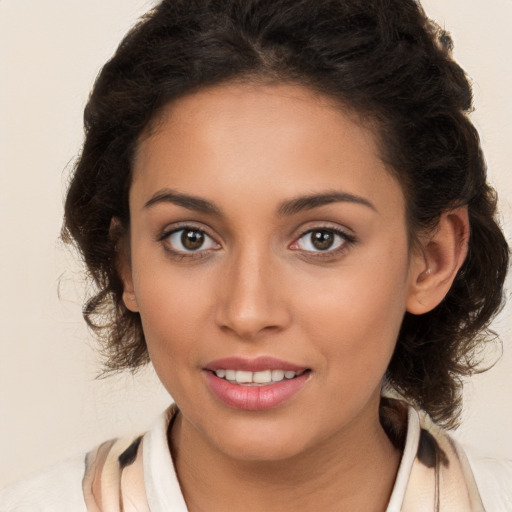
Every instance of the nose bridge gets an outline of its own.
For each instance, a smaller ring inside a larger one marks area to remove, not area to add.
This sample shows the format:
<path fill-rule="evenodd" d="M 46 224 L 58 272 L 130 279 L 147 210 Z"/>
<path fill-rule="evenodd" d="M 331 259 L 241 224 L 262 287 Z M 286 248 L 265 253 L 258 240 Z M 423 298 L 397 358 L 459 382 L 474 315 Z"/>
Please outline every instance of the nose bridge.
<path fill-rule="evenodd" d="M 237 333 L 241 338 L 248 339 L 253 338 L 263 330 L 271 328 L 277 330 L 283 327 L 287 323 L 286 305 L 280 300 L 278 290 L 279 284 L 277 262 L 269 249 L 252 243 L 234 251 L 228 265 L 222 288 L 222 299 L 219 305 L 217 321 L 221 327 Z"/>

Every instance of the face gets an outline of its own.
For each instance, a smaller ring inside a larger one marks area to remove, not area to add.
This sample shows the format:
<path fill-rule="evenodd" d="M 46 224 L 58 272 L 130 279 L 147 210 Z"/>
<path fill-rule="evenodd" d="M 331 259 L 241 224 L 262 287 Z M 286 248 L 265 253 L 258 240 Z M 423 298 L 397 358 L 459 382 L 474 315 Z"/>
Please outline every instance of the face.
<path fill-rule="evenodd" d="M 148 349 L 157 374 L 182 411 L 183 427 L 192 430 L 214 449 L 238 459 L 281 459 L 303 453 L 336 439 L 357 434 L 377 422 L 381 382 L 394 348 L 409 294 L 410 268 L 404 199 L 400 185 L 381 161 L 373 134 L 350 114 L 301 86 L 229 84 L 203 90 L 168 105 L 151 132 L 140 141 L 130 193 L 130 229 L 131 261 L 124 275 L 126 305 L 141 316 Z"/>

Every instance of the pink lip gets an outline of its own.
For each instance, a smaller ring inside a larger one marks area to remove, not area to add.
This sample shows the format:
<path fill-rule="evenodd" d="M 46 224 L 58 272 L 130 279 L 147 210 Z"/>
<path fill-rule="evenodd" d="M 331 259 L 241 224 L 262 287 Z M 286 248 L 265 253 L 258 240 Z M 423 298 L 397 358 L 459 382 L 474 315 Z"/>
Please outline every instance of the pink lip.
<path fill-rule="evenodd" d="M 270 356 L 262 356 L 254 359 L 249 359 L 238 357 L 232 357 L 224 358 L 212 361 L 205 366 L 204 369 L 212 371 L 220 369 L 230 369 L 257 372 L 258 371 L 281 369 L 281 370 L 299 372 L 306 370 L 307 368 L 303 366 L 299 366 Z"/>
<path fill-rule="evenodd" d="M 310 378 L 311 372 L 297 365 L 270 357 L 261 357 L 254 359 L 246 359 L 235 357 L 231 357 L 213 361 L 206 365 L 203 372 L 205 376 L 207 385 L 214 395 L 225 404 L 233 408 L 253 411 L 264 410 L 276 407 L 289 400 L 304 387 Z M 230 369 L 256 372 L 257 371 L 280 369 L 286 371 L 305 372 L 292 379 L 285 379 L 281 381 L 266 385 L 255 386 L 235 384 L 217 376 L 214 372 L 219 369 Z"/>

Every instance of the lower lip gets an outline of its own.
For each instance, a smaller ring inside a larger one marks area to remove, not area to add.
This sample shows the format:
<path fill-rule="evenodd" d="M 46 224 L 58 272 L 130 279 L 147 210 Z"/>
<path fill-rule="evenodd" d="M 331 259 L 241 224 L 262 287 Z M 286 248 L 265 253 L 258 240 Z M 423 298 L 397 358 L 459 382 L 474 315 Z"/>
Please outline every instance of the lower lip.
<path fill-rule="evenodd" d="M 207 384 L 213 393 L 224 403 L 233 408 L 253 411 L 270 409 L 279 406 L 290 399 L 301 390 L 309 379 L 310 371 L 306 372 L 299 376 L 292 379 L 287 379 L 267 385 L 257 386 L 252 386 L 233 384 L 226 380 L 218 377 L 212 371 L 205 371 Z"/>

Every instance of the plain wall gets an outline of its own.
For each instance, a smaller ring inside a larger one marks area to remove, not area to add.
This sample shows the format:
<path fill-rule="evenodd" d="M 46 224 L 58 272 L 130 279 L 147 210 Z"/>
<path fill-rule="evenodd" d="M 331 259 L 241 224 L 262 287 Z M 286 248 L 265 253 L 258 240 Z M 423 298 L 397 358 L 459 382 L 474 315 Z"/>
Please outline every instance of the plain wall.
<path fill-rule="evenodd" d="M 126 375 L 99 381 L 94 378 L 100 366 L 92 338 L 81 319 L 81 299 L 84 292 L 81 267 L 71 251 L 59 242 L 63 198 L 69 173 L 82 141 L 82 111 L 95 76 L 127 30 L 153 3 L 147 0 L 0 0 L 0 253 L 0 486 L 69 454 L 83 451 L 108 438 L 146 429 L 170 400 L 150 369 L 137 376 Z M 511 144 L 512 43 L 509 26 L 512 15 L 512 0 L 424 0 L 425 11 L 451 32 L 455 40 L 455 55 L 474 81 L 476 111 L 473 117 L 479 129 L 490 169 L 490 178 L 499 191 L 502 218 L 510 241 L 512 221 L 512 178 L 509 172 Z M 466 387 L 463 427 L 455 435 L 491 455 L 512 457 L 512 337 L 511 306 L 506 307 L 495 325 L 503 341 L 504 355 L 490 372 L 474 377 Z"/>

